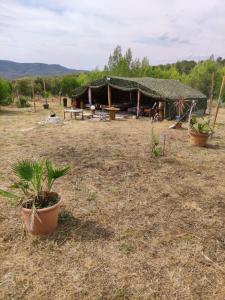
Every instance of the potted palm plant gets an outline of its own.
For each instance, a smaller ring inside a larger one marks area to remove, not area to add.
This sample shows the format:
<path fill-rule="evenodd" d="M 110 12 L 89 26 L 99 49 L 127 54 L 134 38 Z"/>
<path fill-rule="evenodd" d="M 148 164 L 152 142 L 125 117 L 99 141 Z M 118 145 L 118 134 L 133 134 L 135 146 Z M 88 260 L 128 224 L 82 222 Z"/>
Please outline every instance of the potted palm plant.
<path fill-rule="evenodd" d="M 12 170 L 17 179 L 11 186 L 12 189 L 17 189 L 21 192 L 17 194 L 6 191 L 0 189 L 0 195 L 11 199 L 12 200 L 18 201 L 21 206 L 22 214 L 22 218 L 25 230 L 34 234 L 46 234 L 50 233 L 56 229 L 58 222 L 59 206 L 61 201 L 60 196 L 58 193 L 52 191 L 52 187 L 57 179 L 67 174 L 69 170 L 69 166 L 62 168 L 55 168 L 50 160 L 40 162 L 29 160 L 23 160 L 13 165 Z"/>
<path fill-rule="evenodd" d="M 45 103 L 43 105 L 44 110 L 45 109 L 49 109 L 48 99 L 50 96 L 50 92 L 49 91 L 45 91 L 44 93 Z"/>
<path fill-rule="evenodd" d="M 208 138 L 212 132 L 212 128 L 211 130 L 209 123 L 209 119 L 208 121 L 203 120 L 202 122 L 198 121 L 196 117 L 192 117 L 191 121 L 190 122 L 190 133 L 189 131 L 190 137 L 190 141 L 191 145 L 197 146 L 204 147 L 208 144 L 207 143 Z"/>

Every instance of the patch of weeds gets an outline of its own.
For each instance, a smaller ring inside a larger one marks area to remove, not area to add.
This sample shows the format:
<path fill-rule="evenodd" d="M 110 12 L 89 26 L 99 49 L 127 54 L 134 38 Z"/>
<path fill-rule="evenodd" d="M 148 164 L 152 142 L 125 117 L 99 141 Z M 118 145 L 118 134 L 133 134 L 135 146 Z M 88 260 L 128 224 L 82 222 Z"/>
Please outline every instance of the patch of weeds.
<path fill-rule="evenodd" d="M 30 107 L 30 105 L 28 101 L 28 97 L 22 96 L 17 100 L 19 101 L 16 101 L 16 105 L 19 109 L 20 108 Z"/>
<path fill-rule="evenodd" d="M 119 250 L 125 254 L 129 255 L 129 254 L 133 252 L 134 248 L 131 244 L 127 244 L 125 243 L 121 245 L 120 244 Z"/>
<path fill-rule="evenodd" d="M 119 241 L 121 241 L 129 238 L 130 237 L 134 236 L 132 235 L 134 234 L 132 229 L 129 229 L 125 231 L 118 234 L 118 236 L 116 240 Z"/>
<path fill-rule="evenodd" d="M 57 241 L 52 240 L 48 240 L 48 242 L 46 239 L 46 247 L 51 251 L 58 249 L 58 245 Z"/>
<path fill-rule="evenodd" d="M 69 222 L 72 218 L 73 220 L 73 216 L 72 213 L 66 210 L 62 210 L 59 215 L 59 223 L 62 224 Z"/>
<path fill-rule="evenodd" d="M 32 246 L 39 250 L 43 250 L 48 249 L 46 250 L 53 251 L 58 250 L 59 247 L 58 242 L 52 239 L 51 238 L 50 240 L 48 236 L 41 236 L 33 239 L 31 243 Z"/>
<path fill-rule="evenodd" d="M 117 288 L 116 290 L 115 288 L 114 294 L 112 299 L 115 300 L 123 299 L 124 300 L 128 300 L 129 298 L 125 289 L 123 288 Z"/>

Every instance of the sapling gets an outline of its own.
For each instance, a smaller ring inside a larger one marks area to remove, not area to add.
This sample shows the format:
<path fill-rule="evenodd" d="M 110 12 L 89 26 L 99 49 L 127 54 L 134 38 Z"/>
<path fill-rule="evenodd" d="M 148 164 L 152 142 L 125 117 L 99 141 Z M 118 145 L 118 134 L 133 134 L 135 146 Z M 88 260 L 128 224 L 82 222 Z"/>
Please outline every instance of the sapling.
<path fill-rule="evenodd" d="M 151 156 L 152 158 L 156 158 L 161 155 L 161 150 L 159 146 L 159 138 L 155 135 L 153 126 L 151 129 L 150 144 Z"/>

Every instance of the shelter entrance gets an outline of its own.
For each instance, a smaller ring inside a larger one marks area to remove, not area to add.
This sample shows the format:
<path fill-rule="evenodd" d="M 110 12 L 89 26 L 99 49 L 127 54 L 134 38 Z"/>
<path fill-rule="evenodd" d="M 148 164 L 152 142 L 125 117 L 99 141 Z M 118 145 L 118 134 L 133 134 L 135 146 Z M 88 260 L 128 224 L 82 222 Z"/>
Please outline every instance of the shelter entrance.
<path fill-rule="evenodd" d="M 112 106 L 119 109 L 119 112 L 122 113 L 135 114 L 137 117 L 142 116 L 154 116 L 154 114 L 159 113 L 160 105 L 162 106 L 162 100 L 155 99 L 145 95 L 136 89 L 125 90 L 113 87 L 109 85 L 105 85 L 98 87 L 89 87 L 86 92 L 82 96 L 82 100 L 78 98 L 78 103 L 84 104 L 87 108 L 94 104 L 97 110 L 103 109 L 103 108 Z M 81 105 L 78 106 L 81 107 Z"/>

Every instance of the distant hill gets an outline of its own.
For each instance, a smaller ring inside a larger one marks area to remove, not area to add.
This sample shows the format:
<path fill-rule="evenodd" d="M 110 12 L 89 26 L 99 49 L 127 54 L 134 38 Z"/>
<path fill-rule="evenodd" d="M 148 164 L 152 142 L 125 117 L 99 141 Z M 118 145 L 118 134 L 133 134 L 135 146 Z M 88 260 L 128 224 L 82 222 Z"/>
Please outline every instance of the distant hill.
<path fill-rule="evenodd" d="M 45 76 L 59 76 L 67 74 L 76 73 L 82 72 L 83 70 L 70 69 L 57 64 L 32 63 L 19 63 L 11 61 L 5 60 L 0 60 L 0 77 L 3 77 L 10 80 L 23 77 Z"/>

